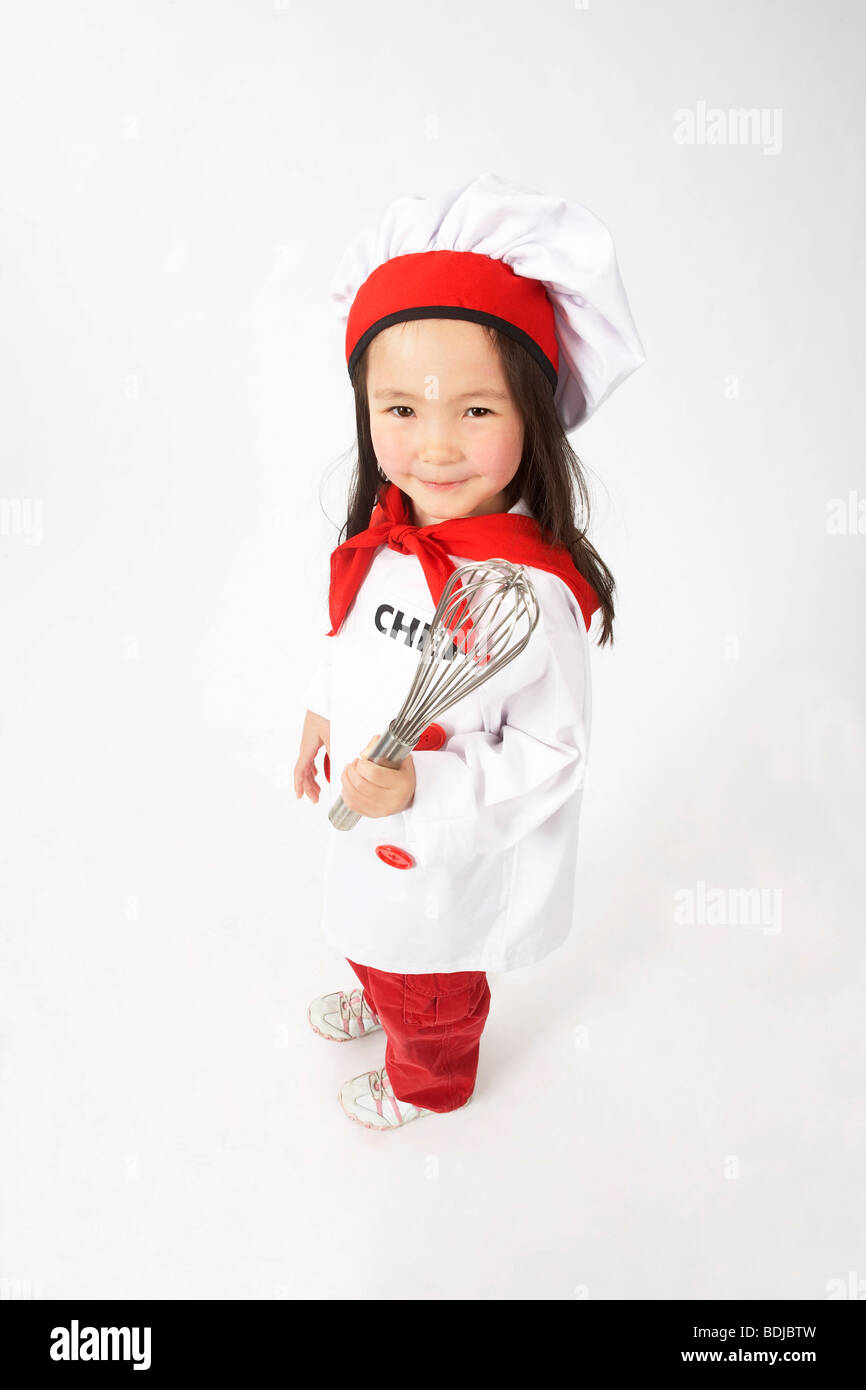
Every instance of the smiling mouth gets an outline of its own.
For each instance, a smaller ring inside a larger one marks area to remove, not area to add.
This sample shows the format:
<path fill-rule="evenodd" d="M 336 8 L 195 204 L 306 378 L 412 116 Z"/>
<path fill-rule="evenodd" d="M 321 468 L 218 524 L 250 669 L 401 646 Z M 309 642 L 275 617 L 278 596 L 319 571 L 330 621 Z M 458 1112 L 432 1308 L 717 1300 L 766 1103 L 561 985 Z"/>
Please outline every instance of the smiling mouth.
<path fill-rule="evenodd" d="M 448 490 L 461 485 L 466 480 L 455 480 L 448 482 L 429 482 L 423 479 L 418 479 L 423 485 L 436 490 Z"/>

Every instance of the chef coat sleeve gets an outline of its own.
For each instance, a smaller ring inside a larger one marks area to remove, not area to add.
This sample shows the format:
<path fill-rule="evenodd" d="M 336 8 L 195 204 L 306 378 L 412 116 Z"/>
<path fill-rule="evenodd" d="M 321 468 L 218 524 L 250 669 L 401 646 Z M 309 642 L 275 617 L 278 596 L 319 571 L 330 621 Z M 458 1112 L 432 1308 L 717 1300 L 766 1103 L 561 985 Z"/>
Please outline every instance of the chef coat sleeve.
<path fill-rule="evenodd" d="M 417 784 L 411 805 L 402 812 L 404 843 L 420 868 L 468 865 L 476 856 L 504 851 L 544 824 L 583 784 L 588 746 L 589 651 L 585 633 L 563 623 L 544 627 L 542 617 L 524 651 L 489 684 L 513 674 L 505 696 L 493 696 L 500 715 L 497 732 L 478 731 L 451 735 L 443 749 L 412 752 Z M 483 699 L 485 685 L 477 688 Z"/>
<path fill-rule="evenodd" d="M 322 635 L 316 639 L 313 653 L 315 664 L 313 673 L 303 693 L 304 708 L 330 720 L 333 644 L 336 638 Z"/>

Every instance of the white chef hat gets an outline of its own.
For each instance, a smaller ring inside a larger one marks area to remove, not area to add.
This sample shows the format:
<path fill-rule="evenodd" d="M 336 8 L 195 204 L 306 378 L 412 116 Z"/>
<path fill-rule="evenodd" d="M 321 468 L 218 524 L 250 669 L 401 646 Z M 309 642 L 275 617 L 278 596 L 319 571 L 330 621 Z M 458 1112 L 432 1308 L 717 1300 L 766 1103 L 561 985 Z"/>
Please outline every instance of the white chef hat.
<path fill-rule="evenodd" d="M 492 324 L 522 343 L 544 370 L 554 391 L 554 404 L 566 432 L 588 419 L 617 386 L 646 361 L 619 273 L 612 237 L 603 223 L 583 205 L 530 189 L 488 172 L 439 197 L 405 196 L 391 203 L 378 227 L 365 230 L 345 251 L 331 284 L 331 294 L 346 325 L 346 358 L 350 374 L 361 352 L 378 332 L 398 321 L 433 317 L 456 318 Z"/>

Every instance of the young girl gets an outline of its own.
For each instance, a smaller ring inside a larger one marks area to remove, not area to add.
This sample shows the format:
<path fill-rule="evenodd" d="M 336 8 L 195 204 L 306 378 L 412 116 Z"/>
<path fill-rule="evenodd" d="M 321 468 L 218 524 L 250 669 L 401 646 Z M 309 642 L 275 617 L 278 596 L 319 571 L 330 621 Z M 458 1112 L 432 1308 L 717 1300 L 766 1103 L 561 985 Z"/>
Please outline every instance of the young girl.
<path fill-rule="evenodd" d="M 419 1117 L 462 1108 L 472 1097 L 490 992 L 485 972 L 513 970 L 539 961 L 564 942 L 571 928 L 580 807 L 590 732 L 589 624 L 598 609 L 601 645 L 612 638 L 614 580 L 585 534 L 590 499 L 568 437 L 644 359 L 607 230 L 587 209 L 487 174 L 440 199 L 402 198 L 345 253 L 332 290 L 346 320 L 346 357 L 356 403 L 358 456 L 343 542 L 331 553 L 330 629 L 311 683 L 294 780 L 296 795 L 319 802 L 316 757 L 325 748 L 325 777 L 335 766 L 344 802 L 363 817 L 352 830 L 329 835 L 323 919 L 324 935 L 347 959 L 361 985 L 322 995 L 307 1010 L 311 1026 L 326 1039 L 345 1041 L 383 1030 L 385 1064 L 351 1078 L 338 1094 L 346 1114 L 372 1129 L 393 1129 Z M 524 565 L 539 602 L 540 618 L 524 652 L 427 727 L 412 754 L 395 770 L 365 757 L 404 702 L 439 595 L 456 565 L 493 557 Z"/>

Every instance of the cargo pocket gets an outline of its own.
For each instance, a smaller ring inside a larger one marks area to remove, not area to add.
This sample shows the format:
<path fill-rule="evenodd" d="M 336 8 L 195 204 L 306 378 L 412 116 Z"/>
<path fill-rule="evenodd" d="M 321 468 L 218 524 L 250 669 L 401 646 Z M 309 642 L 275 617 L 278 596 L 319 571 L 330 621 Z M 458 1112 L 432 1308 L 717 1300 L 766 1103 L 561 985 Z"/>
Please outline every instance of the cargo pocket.
<path fill-rule="evenodd" d="M 484 991 L 485 979 L 470 972 L 456 972 L 448 974 L 403 975 L 403 990 L 402 1020 L 407 1024 L 421 1027 L 455 1023 L 472 1016 L 479 1005 Z"/>

